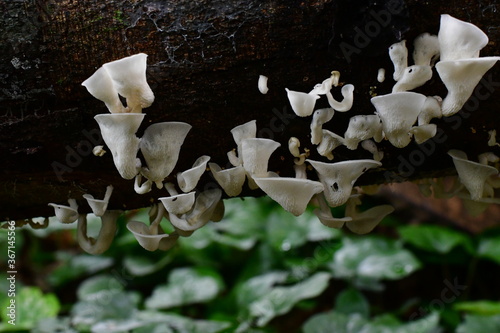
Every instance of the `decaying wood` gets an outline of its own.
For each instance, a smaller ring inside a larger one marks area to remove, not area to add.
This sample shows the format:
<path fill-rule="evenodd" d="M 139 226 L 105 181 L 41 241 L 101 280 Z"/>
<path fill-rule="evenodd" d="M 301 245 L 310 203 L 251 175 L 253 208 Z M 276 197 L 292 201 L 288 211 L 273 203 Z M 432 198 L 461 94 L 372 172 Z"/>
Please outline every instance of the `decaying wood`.
<path fill-rule="evenodd" d="M 209 154 L 213 161 L 223 165 L 227 163 L 226 152 L 235 147 L 229 129 L 252 119 L 257 119 L 258 135 L 280 141 L 282 146 L 272 157 L 269 168 L 283 175 L 292 175 L 292 159 L 285 146 L 291 136 L 297 136 L 312 152 L 311 158 L 319 159 L 309 137 L 310 119 L 294 117 L 286 98 L 285 88 L 306 92 L 329 76 L 332 70 L 340 70 L 342 83 L 352 83 L 356 87 L 354 108 L 346 113 L 337 113 L 327 128 L 342 135 L 352 115 L 374 113 L 369 98 L 374 94 L 389 93 L 393 85 L 391 64 L 387 52 L 388 45 L 406 38 L 410 47 L 413 39 L 422 32 L 438 33 L 441 12 L 474 23 L 489 35 L 490 42 L 481 55 L 500 55 L 500 23 L 498 19 L 499 1 L 474 2 L 465 0 L 424 2 L 415 0 L 351 1 L 318 0 L 314 1 L 200 0 L 151 1 L 0 0 L 2 15 L 0 19 L 0 159 L 2 166 L 0 177 L 0 220 L 52 215 L 48 202 L 64 203 L 69 198 L 76 198 L 81 203 L 81 211 L 89 210 L 80 197 L 84 193 L 102 196 L 108 183 L 115 187 L 110 206 L 115 209 L 130 209 L 147 206 L 166 193 L 156 190 L 142 196 L 133 191 L 133 182 L 120 179 L 109 153 L 99 158 L 90 153 L 92 147 L 101 142 L 93 116 L 107 111 L 104 105 L 91 96 L 80 84 L 105 62 L 140 52 L 149 54 L 147 76 L 156 97 L 154 105 L 143 111 L 147 114 L 138 137 L 149 124 L 164 121 L 186 121 L 193 127 L 182 149 L 178 165 L 172 175 L 189 167 L 200 155 Z M 386 142 L 379 145 L 385 153 L 383 167 L 366 173 L 359 181 L 362 185 L 453 174 L 452 161 L 445 153 L 452 148 L 463 149 L 472 156 L 487 151 L 500 151 L 487 145 L 489 129 L 500 129 L 499 100 L 500 68 L 497 64 L 479 85 L 475 94 L 460 114 L 435 122 L 442 131 L 440 138 L 419 146 L 413 143 L 404 149 L 396 149 Z M 446 91 L 435 72 L 432 81 L 416 91 L 429 95 L 445 95 Z M 370 157 L 368 152 L 338 148 L 334 161 Z M 269 94 L 261 95 L 256 87 L 259 74 L 269 76 Z M 387 70 L 385 83 L 377 83 L 377 70 L 382 67 Z M 198 188 L 211 187 L 214 182 L 207 173 Z M 261 195 L 259 191 L 245 190 L 242 195 Z"/>

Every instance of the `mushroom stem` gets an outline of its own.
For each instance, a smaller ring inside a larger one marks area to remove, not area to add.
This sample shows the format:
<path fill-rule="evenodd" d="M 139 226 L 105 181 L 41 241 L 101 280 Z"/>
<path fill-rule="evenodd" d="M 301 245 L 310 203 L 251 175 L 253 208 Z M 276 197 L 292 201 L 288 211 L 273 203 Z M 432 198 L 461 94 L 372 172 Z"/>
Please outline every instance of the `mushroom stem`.
<path fill-rule="evenodd" d="M 84 251 L 94 255 L 101 254 L 109 248 L 114 238 L 117 228 L 116 221 L 121 212 L 122 211 L 108 211 L 101 217 L 102 225 L 99 234 L 96 239 L 87 236 L 87 214 L 80 214 L 78 219 L 77 234 L 77 239 L 80 246 Z"/>

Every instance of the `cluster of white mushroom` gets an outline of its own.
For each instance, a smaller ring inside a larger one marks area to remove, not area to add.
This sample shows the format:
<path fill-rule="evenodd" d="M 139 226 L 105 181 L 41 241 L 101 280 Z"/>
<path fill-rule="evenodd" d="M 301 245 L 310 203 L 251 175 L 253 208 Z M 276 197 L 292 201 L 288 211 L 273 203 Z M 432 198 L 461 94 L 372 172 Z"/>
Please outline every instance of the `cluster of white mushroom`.
<path fill-rule="evenodd" d="M 340 228 L 344 225 L 355 233 L 369 233 L 393 208 L 388 205 L 378 206 L 361 213 L 355 209 L 360 203 L 359 194 L 352 190 L 357 179 L 368 170 L 382 165 L 383 154 L 375 144 L 385 138 L 398 149 L 407 146 L 414 137 L 418 144 L 434 137 L 437 129 L 430 119 L 453 115 L 460 110 L 485 72 L 494 65 L 498 57 L 479 57 L 479 52 L 488 42 L 486 35 L 474 25 L 442 14 L 440 31 L 436 37 L 425 32 L 414 40 L 413 65 L 408 66 L 408 52 L 404 40 L 389 47 L 389 55 L 394 65 L 394 78 L 396 82 L 390 94 L 373 97 L 371 101 L 376 110 L 373 115 L 358 115 L 351 118 L 343 137 L 322 127 L 333 118 L 335 112 L 347 112 L 352 108 L 354 100 L 354 85 L 342 84 L 341 92 L 343 99 L 337 102 L 330 91 L 339 85 L 340 72 L 332 71 L 331 76 L 307 93 L 285 89 L 293 111 L 300 117 L 312 116 L 311 129 L 311 141 L 320 155 L 333 160 L 333 150 L 342 145 L 354 151 L 359 145 L 373 154 L 373 158 L 329 163 L 308 159 L 310 150 L 306 147 L 301 150 L 301 144 L 297 138 L 290 138 L 288 146 L 290 152 L 295 158 L 295 177 L 282 177 L 268 169 L 269 158 L 281 144 L 273 140 L 256 137 L 257 127 L 255 119 L 230 130 L 237 147 L 226 154 L 232 167 L 224 169 L 204 155 L 197 159 L 191 168 L 176 175 L 177 184 L 164 182 L 176 166 L 182 144 L 191 128 L 190 124 L 179 122 L 164 122 L 149 125 L 140 139 L 135 135 L 145 116 L 141 111 L 152 104 L 154 96 L 146 80 L 146 54 L 138 54 L 105 64 L 88 79 L 82 83 L 94 97 L 104 102 L 111 113 L 95 116 L 106 146 L 111 150 L 116 168 L 124 179 L 135 179 L 134 190 L 141 195 L 150 191 L 154 183 L 158 189 L 165 188 L 169 195 L 160 198 L 150 211 L 150 225 L 136 221 L 128 222 L 127 227 L 145 249 L 152 251 L 171 248 L 180 236 L 187 237 L 210 221 L 220 221 L 224 214 L 222 191 L 229 197 L 240 195 L 246 180 L 250 190 L 259 188 L 293 215 L 302 215 L 310 202 L 318 207 L 314 212 L 322 223 L 329 227 Z M 102 253 L 110 244 L 116 230 L 117 211 L 106 211 L 112 189 L 109 185 L 104 200 L 97 200 L 89 195 L 84 195 L 96 216 L 102 216 L 103 225 L 97 240 L 86 236 L 86 216 L 78 213 L 76 201 L 70 198 L 68 206 L 51 204 L 62 223 L 78 222 L 78 240 L 83 249 L 91 253 Z M 453 157 L 461 181 L 475 202 L 481 204 L 493 201 L 493 189 L 500 185 L 497 169 L 486 164 L 498 162 L 499 158 L 491 155 L 482 156 L 479 163 L 469 161 L 463 152 L 453 150 L 448 153 Z M 431 79 L 434 65 L 448 91 L 447 97 L 428 96 L 408 91 L 424 84 Z M 221 188 L 197 192 L 196 187 L 207 166 Z M 330 208 L 346 204 L 345 218 L 334 218 Z M 258 87 L 262 94 L 268 93 L 267 77 L 260 75 Z M 176 231 L 166 234 L 160 224 L 165 216 Z M 331 108 L 315 109 L 316 101 L 325 95 Z M 306 162 L 316 171 L 319 181 L 307 179 Z M 384 80 L 385 71 L 378 71 L 378 81 Z M 103 156 L 102 148 L 96 147 L 96 155 Z M 137 156 L 139 150 L 144 158 L 145 166 Z M 120 95 L 126 99 L 126 106 L 120 101 Z"/>

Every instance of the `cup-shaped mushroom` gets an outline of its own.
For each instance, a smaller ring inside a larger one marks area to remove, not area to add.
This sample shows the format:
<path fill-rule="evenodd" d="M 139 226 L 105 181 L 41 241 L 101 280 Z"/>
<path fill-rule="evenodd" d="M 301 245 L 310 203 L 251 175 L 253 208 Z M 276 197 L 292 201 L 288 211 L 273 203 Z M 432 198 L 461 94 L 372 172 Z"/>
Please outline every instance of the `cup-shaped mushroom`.
<path fill-rule="evenodd" d="M 111 113 L 122 113 L 127 111 L 121 102 L 117 91 L 114 86 L 111 78 L 105 68 L 100 67 L 94 74 L 83 82 L 82 85 L 85 86 L 88 91 L 91 95 L 105 103 L 106 106 Z"/>
<path fill-rule="evenodd" d="M 352 216 L 352 220 L 346 223 L 346 227 L 353 232 L 357 234 L 365 234 L 370 232 L 381 222 L 383 218 L 392 213 L 395 209 L 390 205 L 379 205 L 361 213 L 358 213 Z"/>
<path fill-rule="evenodd" d="M 55 214 L 59 221 L 63 223 L 67 224 L 75 222 L 78 218 L 79 214 L 78 213 L 78 206 L 75 199 L 70 199 L 68 200 L 69 206 L 59 205 L 53 203 L 49 203 L 48 205 L 54 208 Z"/>
<path fill-rule="evenodd" d="M 399 92 L 373 97 L 371 101 L 382 121 L 382 125 L 383 131 L 391 144 L 398 148 L 402 148 L 408 145 L 411 140 L 410 130 L 412 126 L 416 121 L 426 99 L 424 95 L 412 92 Z"/>
<path fill-rule="evenodd" d="M 451 116 L 459 111 L 472 94 L 474 89 L 477 85 L 483 76 L 500 58 L 500 57 L 483 57 L 479 58 L 465 59 L 451 61 L 441 61 L 436 64 L 436 68 L 441 79 L 449 92 L 442 102 L 442 112 L 443 116 Z"/>
<path fill-rule="evenodd" d="M 337 218 L 333 217 L 332 213 L 330 208 L 326 202 L 325 197 L 323 193 L 318 193 L 315 197 L 318 202 L 320 207 L 314 210 L 313 212 L 318 218 L 322 224 L 330 228 L 334 228 L 338 229 L 342 228 L 345 223 L 351 221 L 352 219 L 351 217 Z"/>
<path fill-rule="evenodd" d="M 177 173 L 177 180 L 178 184 L 182 191 L 186 193 L 191 191 L 195 188 L 203 173 L 205 172 L 207 164 L 210 159 L 210 157 L 206 155 L 203 155 L 196 160 L 191 168 L 181 173 Z"/>
<path fill-rule="evenodd" d="M 344 112 L 348 111 L 352 108 L 354 95 L 353 94 L 354 90 L 354 86 L 351 84 L 347 84 L 342 87 L 341 92 L 343 99 L 341 102 L 336 101 L 331 93 L 332 92 L 327 92 L 326 94 L 329 104 L 335 111 Z"/>
<path fill-rule="evenodd" d="M 140 143 L 140 149 L 148 166 L 142 168 L 141 173 L 150 180 L 156 183 L 161 182 L 170 175 L 177 163 L 181 147 L 186 137 L 192 126 L 183 122 L 162 122 L 148 126 L 145 131 Z"/>
<path fill-rule="evenodd" d="M 331 90 L 331 89 L 335 82 L 337 85 L 339 80 L 335 81 L 335 78 L 332 74 L 332 76 L 326 79 L 321 83 L 314 86 L 313 90 L 310 91 L 309 94 L 314 95 L 324 95 Z"/>
<path fill-rule="evenodd" d="M 166 210 L 170 213 L 178 215 L 183 214 L 191 210 L 195 202 L 195 192 L 191 192 L 185 193 L 175 195 L 168 197 L 160 197 L 159 199 L 162 203 Z"/>
<path fill-rule="evenodd" d="M 113 187 L 114 186 L 110 185 L 106 188 L 106 192 L 104 198 L 101 200 L 99 199 L 95 199 L 92 195 L 88 194 L 84 194 L 83 196 L 87 201 L 94 215 L 99 216 L 103 216 L 107 209 L 108 204 L 110 198 L 113 191 Z"/>
<path fill-rule="evenodd" d="M 414 137 L 417 144 L 420 144 L 430 139 L 436 135 L 437 131 L 437 125 L 435 124 L 427 124 L 423 125 L 417 126 L 411 128 L 410 132 Z"/>
<path fill-rule="evenodd" d="M 167 237 L 163 237 L 160 241 L 158 247 L 158 249 L 162 251 L 166 251 L 170 249 L 176 244 L 179 237 L 179 234 L 175 232 L 173 232 Z"/>
<path fill-rule="evenodd" d="M 149 251 L 154 251 L 158 249 L 161 241 L 165 238 L 169 237 L 170 234 L 158 233 L 158 228 L 152 228 L 155 230 L 149 230 L 152 229 L 143 222 L 135 221 L 131 221 L 127 223 L 127 228 L 134 236 L 141 246 L 145 249 Z"/>
<path fill-rule="evenodd" d="M 169 220 L 174 227 L 183 231 L 194 231 L 200 228 L 210 221 L 218 204 L 221 199 L 222 193 L 221 189 L 211 189 L 203 192 L 199 194 L 191 211 L 181 215 L 169 214 Z"/>
<path fill-rule="evenodd" d="M 389 55 L 394 67 L 393 79 L 396 81 L 399 81 L 403 75 L 404 71 L 407 67 L 408 61 L 408 51 L 406 45 L 406 39 L 394 44 L 389 47 Z"/>
<path fill-rule="evenodd" d="M 440 51 L 439 41 L 437 35 L 432 35 L 428 33 L 423 33 L 416 37 L 414 41 L 414 47 L 413 58 L 415 65 L 432 66 L 434 65 L 435 60 L 439 57 Z"/>
<path fill-rule="evenodd" d="M 300 117 L 304 117 L 309 116 L 313 113 L 314 107 L 317 99 L 319 99 L 319 96 L 315 94 L 309 94 L 302 92 L 293 91 L 286 88 L 287 95 L 293 111 Z"/>
<path fill-rule="evenodd" d="M 408 67 L 404 70 L 403 74 L 399 81 L 393 86 L 392 92 L 401 92 L 411 90 L 421 86 L 425 83 L 432 78 L 432 68 L 428 65 L 414 65 Z"/>
<path fill-rule="evenodd" d="M 82 214 L 79 216 L 77 230 L 77 238 L 79 246 L 88 253 L 96 255 L 104 253 L 110 246 L 114 238 L 117 228 L 117 219 L 121 212 L 122 211 L 107 211 L 100 217 L 102 224 L 97 238 L 88 237 L 87 232 L 87 214 Z"/>
<path fill-rule="evenodd" d="M 313 117 L 311 124 L 311 143 L 316 145 L 320 144 L 323 136 L 322 129 L 323 124 L 330 121 L 333 117 L 334 113 L 335 112 L 333 108 L 326 108 L 322 109 L 319 109 L 314 112 Z"/>
<path fill-rule="evenodd" d="M 248 122 L 241 125 L 235 127 L 230 131 L 237 146 L 238 156 L 229 156 L 228 152 L 228 157 L 230 161 L 233 166 L 237 166 L 242 164 L 241 159 L 241 145 L 243 140 L 257 137 L 256 136 L 257 128 L 256 123 L 256 119 Z"/>
<path fill-rule="evenodd" d="M 442 102 L 442 98 L 438 96 L 427 96 L 424 104 L 423 108 L 419 114 L 418 119 L 418 126 L 428 124 L 434 118 L 441 118 L 442 116 L 441 106 Z"/>
<path fill-rule="evenodd" d="M 281 144 L 271 139 L 259 138 L 255 138 L 251 139 L 246 139 L 242 141 L 242 156 L 243 166 L 246 172 L 253 177 L 266 177 L 268 173 L 268 162 L 271 155 Z"/>
<path fill-rule="evenodd" d="M 334 156 L 332 152 L 334 149 L 344 144 L 345 143 L 344 138 L 330 131 L 326 130 L 322 130 L 322 138 L 321 143 L 317 146 L 317 150 L 320 155 L 326 157 L 330 160 L 333 160 Z"/>
<path fill-rule="evenodd" d="M 136 113 L 141 113 L 143 108 L 149 107 L 154 102 L 154 95 L 147 82 L 146 77 L 147 55 L 143 53 L 140 53 L 104 64 L 103 66 L 109 74 L 118 93 L 126 99 L 129 112 Z"/>
<path fill-rule="evenodd" d="M 468 160 L 464 151 L 452 149 L 448 153 L 453 159 L 454 164 L 461 182 L 469 192 L 472 200 L 478 200 L 482 198 L 485 191 L 489 186 L 486 182 L 490 177 L 499 173 L 496 168 L 476 162 Z"/>
<path fill-rule="evenodd" d="M 283 177 L 268 177 L 266 178 L 254 178 L 255 181 L 260 188 L 272 199 L 282 206 L 287 211 L 296 216 L 303 214 L 307 206 L 313 195 L 323 191 L 323 185 L 319 182 L 306 179 L 302 179 Z"/>
<path fill-rule="evenodd" d="M 382 121 L 378 115 L 358 115 L 350 118 L 347 130 L 344 134 L 344 143 L 348 149 L 355 150 L 361 141 L 366 140 L 373 138 L 376 142 L 380 142 L 383 138 L 383 132 Z"/>
<path fill-rule="evenodd" d="M 440 27 L 438 34 L 438 37 L 440 49 L 440 59 L 443 61 L 464 59 L 467 58 L 478 58 L 480 50 L 488 44 L 488 36 L 483 31 L 473 24 L 457 19 L 447 14 L 441 14 Z"/>
<path fill-rule="evenodd" d="M 238 195 L 241 193 L 243 185 L 244 184 L 246 175 L 243 166 L 238 166 L 231 168 L 225 169 L 223 170 L 218 164 L 214 163 L 208 163 L 209 167 L 214 177 L 217 182 L 228 196 L 233 197 Z"/>
<path fill-rule="evenodd" d="M 331 163 L 327 163 L 311 160 L 307 160 L 317 172 L 319 179 L 324 186 L 324 193 L 328 204 L 332 207 L 336 207 L 345 203 L 349 198 L 351 194 L 353 186 L 357 179 L 365 172 L 369 169 L 382 165 L 382 163 L 372 160 L 368 160 L 354 160 Z"/>
<path fill-rule="evenodd" d="M 136 157 L 139 147 L 140 140 L 135 135 L 144 118 L 145 114 L 123 113 L 115 114 L 99 114 L 94 117 L 98 124 L 104 141 L 112 153 L 114 163 L 122 178 L 127 179 L 133 179 L 138 172 Z"/>

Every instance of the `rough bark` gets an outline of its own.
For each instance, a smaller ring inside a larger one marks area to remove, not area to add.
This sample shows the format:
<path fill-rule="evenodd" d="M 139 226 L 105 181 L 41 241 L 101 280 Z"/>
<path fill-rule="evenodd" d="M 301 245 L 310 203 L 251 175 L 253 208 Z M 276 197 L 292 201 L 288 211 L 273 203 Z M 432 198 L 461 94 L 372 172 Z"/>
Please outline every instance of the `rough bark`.
<path fill-rule="evenodd" d="M 147 76 L 156 97 L 155 104 L 144 111 L 147 116 L 137 135 L 141 136 L 148 124 L 164 121 L 185 121 L 193 126 L 181 152 L 179 162 L 170 179 L 179 171 L 186 170 L 200 155 L 209 154 L 213 161 L 223 165 L 227 163 L 226 153 L 235 146 L 229 131 L 233 127 L 253 119 L 257 120 L 259 135 L 279 141 L 283 145 L 272 157 L 269 168 L 285 176 L 292 173 L 292 161 L 286 144 L 291 136 L 299 137 L 303 146 L 311 148 L 313 159 L 320 159 L 310 142 L 309 129 L 310 119 L 293 117 L 283 88 L 306 91 L 329 76 L 332 70 L 341 71 L 341 82 L 355 84 L 355 103 L 352 111 L 337 114 L 326 128 L 343 135 L 350 117 L 356 114 L 371 114 L 374 110 L 370 103 L 371 93 L 389 93 L 394 83 L 387 47 L 402 39 L 407 39 L 410 46 L 414 37 L 423 32 L 438 33 L 441 12 L 474 23 L 489 35 L 490 42 L 481 55 L 500 55 L 500 28 L 497 13 L 500 1 L 475 2 L 466 0 L 425 2 L 414 0 L 372 1 L 368 0 L 350 1 L 318 0 L 314 1 L 202 0 L 148 1 L 0 0 L 0 50 L 0 158 L 2 165 L 0 176 L 0 220 L 53 215 L 47 202 L 64 203 L 69 197 L 79 200 L 82 212 L 89 207 L 80 199 L 83 192 L 102 197 L 108 183 L 116 187 L 109 207 L 116 209 L 132 209 L 149 205 L 165 193 L 156 189 L 144 196 L 134 193 L 133 182 L 119 178 L 109 153 L 102 157 L 94 157 L 89 150 L 101 139 L 94 136 L 98 128 L 93 116 L 107 112 L 105 106 L 90 95 L 80 84 L 104 63 L 139 52 L 149 54 Z M 372 184 L 453 174 L 452 161 L 445 153 L 452 148 L 462 149 L 473 156 L 486 151 L 500 151 L 487 146 L 488 130 L 500 128 L 500 117 L 496 109 L 499 99 L 500 66 L 496 65 L 478 87 L 478 94 L 457 117 L 434 121 L 443 131 L 444 139 L 426 146 L 413 143 L 403 149 L 396 149 L 386 142 L 379 144 L 385 155 L 383 167 L 368 172 L 359 179 L 359 184 Z M 435 72 L 432 81 L 416 91 L 429 95 L 445 96 L 446 90 Z M 368 152 L 338 148 L 333 161 L 371 157 Z M 268 75 L 270 92 L 263 96 L 257 89 L 258 74 Z M 373 13 L 387 12 L 391 5 L 399 10 L 386 23 Z M 388 71 L 385 83 L 376 82 L 377 70 L 382 67 Z M 213 185 L 207 172 L 199 185 L 200 189 Z M 245 190 L 242 195 L 261 195 L 259 191 Z M 369 35 L 362 41 L 359 36 L 359 30 Z M 423 160 L 417 160 L 416 150 L 422 152 Z M 411 161 L 407 170 L 404 161 Z"/>

